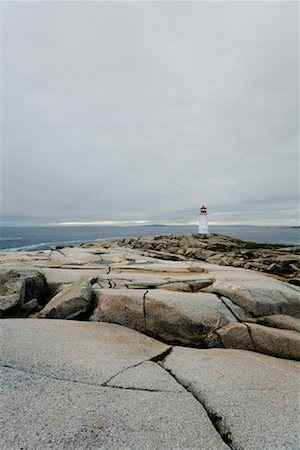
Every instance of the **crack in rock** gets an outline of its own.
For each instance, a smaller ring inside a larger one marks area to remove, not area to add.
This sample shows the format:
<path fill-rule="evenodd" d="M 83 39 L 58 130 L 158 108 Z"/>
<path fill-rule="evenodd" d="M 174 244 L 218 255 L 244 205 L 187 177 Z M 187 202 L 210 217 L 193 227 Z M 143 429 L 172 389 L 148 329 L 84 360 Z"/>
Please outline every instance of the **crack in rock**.
<path fill-rule="evenodd" d="M 104 387 L 116 389 L 131 390 L 135 391 L 154 392 L 170 393 L 179 394 L 185 394 L 185 392 L 165 390 L 157 389 L 152 388 L 154 389 L 148 388 L 150 389 L 145 388 L 129 387 L 120 386 L 114 385 L 106 385 L 101 387 Z"/>
<path fill-rule="evenodd" d="M 114 289 L 116 287 L 116 283 L 112 280 L 108 280 L 109 287 L 110 289 Z"/>
<path fill-rule="evenodd" d="M 153 357 L 148 361 L 150 361 L 158 363 L 158 362 L 162 362 L 164 361 L 166 357 L 170 355 L 174 348 L 174 346 L 172 346 L 165 351 Z M 161 364 L 160 363 L 161 367 L 162 367 L 166 370 Z"/>
<path fill-rule="evenodd" d="M 107 385 L 107 382 L 100 384 L 82 381 L 64 378 L 57 377 L 53 375 L 48 375 L 36 373 L 28 369 L 29 370 L 14 367 L 7 365 L 0 365 L 1 367 L 13 370 L 37 377 L 49 379 L 57 381 L 65 382 L 69 382 L 89 386 L 114 389 L 131 390 L 135 391 L 156 392 L 164 392 L 168 393 L 181 394 L 185 392 L 176 392 L 168 390 L 152 389 L 132 387 L 126 387 L 110 385 Z M 143 361 L 143 362 L 136 365 L 136 366 L 131 366 L 135 367 L 145 362 L 147 361 Z M 121 373 L 131 368 L 129 366 L 128 369 L 124 369 Z"/>
<path fill-rule="evenodd" d="M 259 352 L 259 350 L 257 350 L 255 345 L 253 339 L 250 327 L 245 323 L 244 324 L 246 327 L 248 331 L 249 336 L 252 344 L 253 348 L 254 351 Z"/>
<path fill-rule="evenodd" d="M 144 324 L 144 330 L 146 334 L 147 331 L 147 326 L 146 309 L 146 296 L 149 291 L 147 290 L 143 295 L 143 308 Z"/>
<path fill-rule="evenodd" d="M 220 294 L 216 294 L 219 299 L 220 299 L 223 304 L 231 313 L 236 319 L 239 323 L 243 323 L 237 316 L 233 310 L 229 307 L 230 306 L 226 304 L 223 299 L 221 295 Z"/>
<path fill-rule="evenodd" d="M 174 378 L 176 382 L 182 386 L 186 391 L 192 395 L 205 410 L 213 426 L 225 444 L 227 444 L 229 448 L 233 450 L 237 448 L 232 446 L 233 441 L 233 437 L 231 432 L 228 428 L 224 421 L 224 418 L 210 408 L 209 408 L 204 399 L 200 397 L 199 393 L 195 394 L 190 384 L 186 384 L 180 381 L 172 371 L 171 369 L 167 369 L 163 364 L 163 359 L 159 363 L 162 368 Z"/>

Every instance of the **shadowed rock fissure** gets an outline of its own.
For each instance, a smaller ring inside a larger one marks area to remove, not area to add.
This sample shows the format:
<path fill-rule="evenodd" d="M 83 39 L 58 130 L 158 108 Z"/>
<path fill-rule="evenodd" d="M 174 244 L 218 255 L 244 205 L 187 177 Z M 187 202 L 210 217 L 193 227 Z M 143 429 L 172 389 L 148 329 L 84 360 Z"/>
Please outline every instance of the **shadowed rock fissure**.
<path fill-rule="evenodd" d="M 222 297 L 225 297 L 219 294 L 215 293 L 215 294 L 220 300 L 223 304 L 230 312 L 236 319 L 238 322 L 243 323 L 235 313 L 232 308 L 229 307 L 224 301 Z M 232 300 L 230 301 L 233 303 L 235 303 Z"/>
<path fill-rule="evenodd" d="M 244 324 L 246 327 L 248 331 L 249 336 L 254 350 L 255 352 L 259 352 L 259 350 L 257 350 L 255 345 L 253 339 L 250 327 L 245 323 Z"/>
<path fill-rule="evenodd" d="M 137 367 L 142 364 L 149 361 L 156 362 L 156 361 L 160 361 L 166 358 L 167 355 L 171 352 L 172 348 L 172 347 L 165 351 L 153 357 L 142 361 L 136 364 L 125 368 L 115 374 L 102 384 L 102 386 L 106 386 L 112 380 L 119 375 L 125 372 L 130 369 Z"/>
<path fill-rule="evenodd" d="M 144 324 L 144 330 L 146 334 L 147 331 L 147 327 L 146 310 L 146 296 L 149 291 L 148 290 L 144 293 L 143 298 L 143 308 Z"/>
<path fill-rule="evenodd" d="M 210 408 L 208 406 L 203 398 L 200 398 L 200 393 L 195 393 L 190 385 L 187 385 L 179 380 L 171 370 L 164 367 L 162 359 L 159 363 L 160 366 L 175 379 L 175 381 L 179 384 L 196 399 L 205 410 L 213 426 L 224 442 L 233 450 L 238 450 L 238 447 L 232 445 L 233 441 L 232 434 L 225 423 L 223 418 L 217 413 Z M 172 348 L 169 353 L 174 349 Z"/>
<path fill-rule="evenodd" d="M 63 382 L 69 382 L 73 383 L 82 384 L 88 386 L 107 388 L 114 389 L 129 390 L 149 392 L 162 392 L 175 393 L 174 391 L 154 389 L 139 388 L 133 387 L 127 387 L 107 385 L 108 381 L 104 383 L 100 384 L 82 381 L 64 378 L 53 376 L 55 375 L 49 375 L 41 374 L 34 372 L 30 370 L 23 369 L 7 365 L 0 365 L 0 367 L 13 370 L 19 372 L 20 372 L 42 378 L 50 379 Z M 126 369 L 119 373 L 121 373 L 131 368 L 137 366 L 133 366 Z M 182 392 L 175 392 L 178 394 L 182 394 Z M 113 378 L 118 375 L 113 375 L 115 376 L 111 378 Z"/>
<path fill-rule="evenodd" d="M 150 361 L 155 362 L 160 362 L 164 360 L 172 351 L 174 347 L 172 346 L 165 351 L 160 354 L 157 355 L 151 358 Z"/>

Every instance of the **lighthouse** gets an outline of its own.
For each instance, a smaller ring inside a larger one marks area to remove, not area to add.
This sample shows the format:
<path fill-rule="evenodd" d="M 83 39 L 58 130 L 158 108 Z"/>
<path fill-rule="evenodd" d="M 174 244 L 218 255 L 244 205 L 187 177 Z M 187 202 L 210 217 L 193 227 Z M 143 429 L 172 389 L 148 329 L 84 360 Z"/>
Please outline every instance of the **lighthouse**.
<path fill-rule="evenodd" d="M 199 220 L 199 234 L 207 234 L 209 233 L 208 229 L 207 210 L 206 206 L 204 205 L 202 205 L 200 209 Z"/>

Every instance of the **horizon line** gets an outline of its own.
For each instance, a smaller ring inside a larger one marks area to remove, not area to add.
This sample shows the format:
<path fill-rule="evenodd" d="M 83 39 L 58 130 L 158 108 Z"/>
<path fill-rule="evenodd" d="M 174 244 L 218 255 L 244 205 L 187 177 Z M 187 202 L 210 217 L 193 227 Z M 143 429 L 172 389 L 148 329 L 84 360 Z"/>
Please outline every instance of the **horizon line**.
<path fill-rule="evenodd" d="M 193 221 L 187 222 L 165 221 L 158 221 L 158 222 L 143 220 L 135 220 L 131 221 L 68 221 L 58 222 L 36 223 L 31 223 L 26 224 L 22 223 L 7 223 L 9 224 L 2 223 L 1 226 L 42 226 L 59 226 L 63 227 L 70 226 L 141 226 L 175 226 L 179 227 L 184 226 L 197 227 L 199 222 Z M 208 226 L 278 226 L 299 227 L 300 224 L 293 220 L 283 222 L 267 221 L 255 222 L 257 221 L 250 222 L 246 222 L 240 221 L 232 222 L 210 221 Z"/>

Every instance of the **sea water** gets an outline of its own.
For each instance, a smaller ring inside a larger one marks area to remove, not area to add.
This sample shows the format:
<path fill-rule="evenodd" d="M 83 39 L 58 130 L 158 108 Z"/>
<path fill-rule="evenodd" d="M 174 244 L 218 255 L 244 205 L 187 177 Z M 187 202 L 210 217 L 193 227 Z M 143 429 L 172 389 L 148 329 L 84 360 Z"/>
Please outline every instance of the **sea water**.
<path fill-rule="evenodd" d="M 129 237 L 164 235 L 180 235 L 197 233 L 197 226 L 155 226 L 133 226 L 129 227 L 121 226 L 67 226 L 3 227 L 0 230 L 0 250 L 5 251 L 27 251 L 34 250 L 53 249 L 58 245 L 79 245 L 83 243 L 88 243 L 99 242 L 112 239 L 117 239 Z M 299 227 L 276 227 L 236 226 L 211 226 L 210 231 L 214 233 L 218 233 L 248 241 L 252 241 L 260 243 L 275 243 L 291 245 L 300 245 Z"/>

